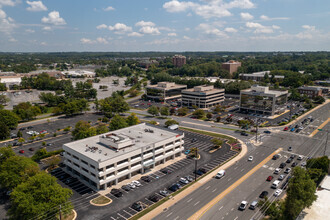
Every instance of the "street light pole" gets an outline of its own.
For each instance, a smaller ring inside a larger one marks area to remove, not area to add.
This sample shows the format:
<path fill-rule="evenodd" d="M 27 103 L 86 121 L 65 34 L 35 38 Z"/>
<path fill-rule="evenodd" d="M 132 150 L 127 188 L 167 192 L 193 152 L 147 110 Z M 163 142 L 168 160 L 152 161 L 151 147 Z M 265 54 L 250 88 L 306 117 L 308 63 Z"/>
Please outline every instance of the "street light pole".
<path fill-rule="evenodd" d="M 197 160 L 198 152 L 197 154 L 198 148 L 194 148 L 196 149 L 195 152 L 195 173 L 194 171 L 195 175 L 195 181 L 196 183 L 197 175 Z"/>
<path fill-rule="evenodd" d="M 257 119 L 256 124 L 256 142 L 257 144 L 257 140 L 258 130 L 258 125 L 259 121 Z"/>
<path fill-rule="evenodd" d="M 324 149 L 324 156 L 326 156 L 326 152 L 328 140 L 328 137 L 329 131 L 325 131 L 327 132 L 327 135 Z"/>

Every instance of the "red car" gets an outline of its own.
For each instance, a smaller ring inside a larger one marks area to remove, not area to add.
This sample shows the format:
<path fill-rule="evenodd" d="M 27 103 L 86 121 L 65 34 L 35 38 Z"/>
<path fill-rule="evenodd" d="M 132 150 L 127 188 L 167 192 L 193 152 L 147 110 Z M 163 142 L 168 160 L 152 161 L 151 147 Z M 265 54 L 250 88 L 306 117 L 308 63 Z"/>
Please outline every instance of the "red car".
<path fill-rule="evenodd" d="M 286 127 L 285 126 L 284 131 L 286 131 L 290 128 Z"/>
<path fill-rule="evenodd" d="M 48 132 L 45 130 L 43 130 L 39 133 L 42 134 L 46 134 Z"/>
<path fill-rule="evenodd" d="M 23 154 L 24 152 L 24 150 L 20 150 L 19 153 Z"/>
<path fill-rule="evenodd" d="M 268 176 L 267 181 L 271 181 L 273 178 L 273 176 Z"/>

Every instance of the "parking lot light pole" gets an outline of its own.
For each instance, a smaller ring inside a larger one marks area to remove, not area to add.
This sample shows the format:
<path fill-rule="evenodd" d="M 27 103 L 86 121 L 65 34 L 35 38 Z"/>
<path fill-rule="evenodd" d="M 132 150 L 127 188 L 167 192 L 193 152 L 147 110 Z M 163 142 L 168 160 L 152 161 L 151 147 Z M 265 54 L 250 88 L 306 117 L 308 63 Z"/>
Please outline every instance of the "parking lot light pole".
<path fill-rule="evenodd" d="M 325 145 L 323 155 L 326 156 L 326 152 L 328 140 L 328 136 L 329 132 L 330 131 L 326 130 L 325 131 L 327 134 Z M 319 131 L 323 131 L 323 129 L 318 129 Z"/>
<path fill-rule="evenodd" d="M 195 173 L 194 171 L 195 175 L 195 181 L 196 183 L 197 175 L 197 160 L 198 152 L 197 154 L 198 148 L 194 148 L 196 149 L 195 152 Z"/>

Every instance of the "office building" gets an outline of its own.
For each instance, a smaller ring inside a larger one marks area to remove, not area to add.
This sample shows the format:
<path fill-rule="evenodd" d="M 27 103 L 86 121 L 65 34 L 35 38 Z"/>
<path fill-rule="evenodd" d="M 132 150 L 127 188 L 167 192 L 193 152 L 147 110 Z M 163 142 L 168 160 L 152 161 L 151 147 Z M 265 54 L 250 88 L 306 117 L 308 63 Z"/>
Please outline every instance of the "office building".
<path fill-rule="evenodd" d="M 222 63 L 222 68 L 228 70 L 231 76 L 234 72 L 236 72 L 238 68 L 239 67 L 241 66 L 241 62 L 236 61 L 232 60 L 229 61 L 225 63 Z"/>
<path fill-rule="evenodd" d="M 307 86 L 303 86 L 298 88 L 298 92 L 302 95 L 306 95 L 310 98 L 313 98 L 317 96 L 322 96 L 322 88 L 318 87 Z"/>
<path fill-rule="evenodd" d="M 180 155 L 184 149 L 183 144 L 184 133 L 180 131 L 172 131 L 167 129 L 149 125 L 143 123 L 137 125 L 125 128 L 99 135 L 68 143 L 63 145 L 64 155 L 64 163 L 68 172 L 74 176 L 79 178 L 80 181 L 96 190 L 103 190 L 122 181 L 130 178 L 140 173 L 143 173 Z"/>
<path fill-rule="evenodd" d="M 186 64 L 186 57 L 181 55 L 176 55 L 172 57 L 172 61 L 174 66 L 177 67 L 181 67 Z"/>
<path fill-rule="evenodd" d="M 182 85 L 176 84 L 172 82 L 158 82 L 158 84 L 156 85 L 150 85 L 146 87 L 146 94 L 148 99 L 150 99 L 158 101 L 164 101 L 172 99 L 177 99 L 181 98 L 181 91 L 188 88 L 187 87 L 186 85 Z"/>
<path fill-rule="evenodd" d="M 242 80 L 246 80 L 261 81 L 265 79 L 265 75 L 268 74 L 270 80 L 272 77 L 272 75 L 270 75 L 270 71 L 263 71 L 261 72 L 257 72 L 249 74 L 245 73 L 243 73 L 239 74 L 239 75 Z M 282 81 L 284 78 L 284 76 L 280 75 L 274 75 L 274 78 L 279 81 Z"/>
<path fill-rule="evenodd" d="M 240 111 L 247 113 L 254 113 L 266 115 L 272 115 L 280 113 L 285 111 L 286 107 L 287 99 L 288 95 L 288 91 L 283 91 L 269 90 L 269 87 L 265 87 L 256 85 L 251 87 L 251 89 L 241 90 L 240 95 Z"/>
<path fill-rule="evenodd" d="M 187 89 L 182 91 L 182 104 L 185 106 L 191 107 L 195 105 L 199 108 L 208 108 L 217 105 L 222 104 L 220 103 L 224 101 L 224 89 L 215 89 L 213 85 L 205 85 L 201 86 L 195 86 L 195 87 L 191 89 Z"/>

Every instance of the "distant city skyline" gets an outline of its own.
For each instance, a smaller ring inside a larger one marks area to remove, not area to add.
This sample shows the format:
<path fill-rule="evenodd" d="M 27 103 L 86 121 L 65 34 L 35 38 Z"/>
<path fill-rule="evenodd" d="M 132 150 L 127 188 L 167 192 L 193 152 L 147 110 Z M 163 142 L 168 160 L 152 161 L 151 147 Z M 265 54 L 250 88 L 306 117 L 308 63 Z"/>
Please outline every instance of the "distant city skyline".
<path fill-rule="evenodd" d="M 328 22 L 330 18 L 330 1 L 322 0 L 274 0 L 163 0 L 159 1 L 151 0 L 44 0 L 40 1 L 12 0 L 0 0 L 0 52 L 25 52 L 110 51 L 134 52 L 145 51 L 286 51 L 330 51 L 330 28 Z"/>

